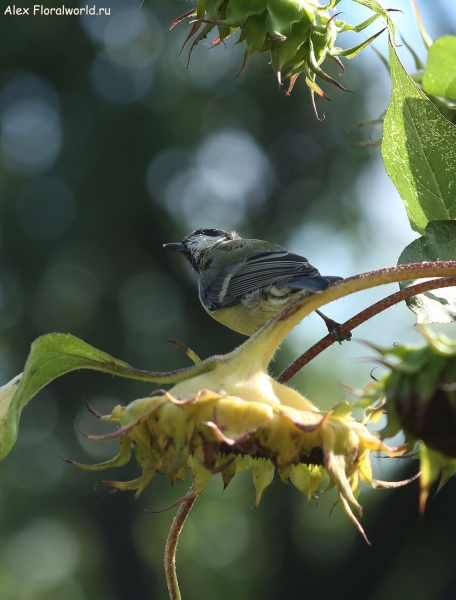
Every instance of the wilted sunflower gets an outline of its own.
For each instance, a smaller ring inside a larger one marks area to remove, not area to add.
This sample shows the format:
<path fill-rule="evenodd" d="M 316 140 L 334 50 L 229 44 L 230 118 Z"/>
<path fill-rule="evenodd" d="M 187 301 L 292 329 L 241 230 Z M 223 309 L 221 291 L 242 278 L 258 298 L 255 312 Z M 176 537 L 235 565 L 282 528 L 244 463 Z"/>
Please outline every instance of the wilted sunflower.
<path fill-rule="evenodd" d="M 361 518 L 362 510 L 358 500 L 361 482 L 371 487 L 394 487 L 400 484 L 377 481 L 372 475 L 370 453 L 375 450 L 394 457 L 404 452 L 405 448 L 390 448 L 373 432 L 352 416 L 353 406 L 345 401 L 328 412 L 322 412 L 306 398 L 290 387 L 280 384 L 266 372 L 281 337 L 281 330 L 290 326 L 286 318 L 276 318 L 232 353 L 219 357 L 213 357 L 190 368 L 166 375 L 168 381 L 181 381 L 168 391 L 159 390 L 154 395 L 136 400 L 125 407 L 117 406 L 109 416 L 95 415 L 104 420 L 118 424 L 120 429 L 104 435 L 88 436 L 92 440 L 119 440 L 119 454 L 109 461 L 91 466 L 74 463 L 83 468 L 97 470 L 124 465 L 129 461 L 132 447 L 142 471 L 141 477 L 129 482 L 105 481 L 101 483 L 117 490 L 136 490 L 138 496 L 156 474 L 167 475 L 171 480 L 184 479 L 187 464 L 193 476 L 193 486 L 188 495 L 180 500 L 200 494 L 209 484 L 214 474 L 220 472 L 226 487 L 237 473 L 250 468 L 256 491 L 256 506 L 260 501 L 263 491 L 271 482 L 276 467 L 283 481 L 290 481 L 311 500 L 325 481 L 329 480 L 326 489 L 336 488 L 340 506 L 365 537 L 363 530 L 352 510 Z M 293 319 L 295 307 L 291 305 L 289 314 Z"/>

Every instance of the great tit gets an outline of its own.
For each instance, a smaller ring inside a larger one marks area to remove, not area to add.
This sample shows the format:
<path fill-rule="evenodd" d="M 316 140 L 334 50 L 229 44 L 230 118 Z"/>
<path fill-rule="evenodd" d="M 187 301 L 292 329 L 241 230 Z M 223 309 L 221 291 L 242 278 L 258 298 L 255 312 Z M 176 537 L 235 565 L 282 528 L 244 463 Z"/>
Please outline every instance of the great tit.
<path fill-rule="evenodd" d="M 299 296 L 326 290 L 330 285 L 343 279 L 336 276 L 321 276 L 318 270 L 309 263 L 306 258 L 288 251 L 280 245 L 256 239 L 243 239 L 235 232 L 229 232 L 218 229 L 199 229 L 186 236 L 183 241 L 164 244 L 165 248 L 177 251 L 185 256 L 198 277 L 199 298 L 206 312 L 214 319 L 237 332 L 250 337 L 286 306 Z M 319 311 L 315 311 L 324 319 L 329 331 L 337 341 L 341 342 L 341 338 L 337 332 L 338 324 L 324 315 Z M 344 339 L 350 340 L 352 334 L 347 334 Z"/>

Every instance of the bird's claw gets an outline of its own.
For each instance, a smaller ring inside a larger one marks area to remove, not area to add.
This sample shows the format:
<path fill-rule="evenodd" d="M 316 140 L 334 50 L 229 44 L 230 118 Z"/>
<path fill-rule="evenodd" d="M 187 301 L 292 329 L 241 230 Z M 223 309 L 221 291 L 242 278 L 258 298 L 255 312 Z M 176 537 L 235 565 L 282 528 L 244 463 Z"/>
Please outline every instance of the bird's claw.
<path fill-rule="evenodd" d="M 352 333 L 349 331 L 345 333 L 341 334 L 339 333 L 338 328 L 341 327 L 341 324 L 331 319 L 327 318 L 326 323 L 329 332 L 335 340 L 340 344 L 342 344 L 342 341 L 350 341 L 352 337 Z"/>

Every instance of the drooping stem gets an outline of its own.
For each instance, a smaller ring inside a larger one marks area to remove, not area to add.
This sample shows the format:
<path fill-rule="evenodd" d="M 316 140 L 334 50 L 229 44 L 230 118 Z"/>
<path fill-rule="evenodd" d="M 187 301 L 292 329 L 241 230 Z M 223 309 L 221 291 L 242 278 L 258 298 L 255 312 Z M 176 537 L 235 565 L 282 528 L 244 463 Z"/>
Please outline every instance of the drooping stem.
<path fill-rule="evenodd" d="M 437 289 L 452 286 L 456 286 L 456 277 L 446 277 L 427 281 L 411 286 L 393 294 L 383 299 L 362 311 L 341 325 L 338 330 L 342 338 L 345 334 L 386 309 L 404 300 L 433 289 Z M 301 369 L 324 350 L 335 342 L 334 337 L 330 334 L 328 334 L 299 357 L 292 363 L 278 376 L 277 381 L 282 384 L 287 382 Z"/>
<path fill-rule="evenodd" d="M 439 261 L 435 262 L 412 263 L 365 273 L 345 279 L 329 287 L 326 291 L 297 299 L 272 319 L 261 329 L 251 337 L 235 352 L 237 360 L 242 361 L 244 353 L 249 356 L 253 350 L 259 359 L 258 368 L 266 368 L 278 348 L 284 339 L 294 327 L 313 311 L 333 301 L 362 290 L 389 283 L 432 277 L 456 276 L 456 261 Z"/>
<path fill-rule="evenodd" d="M 183 501 L 179 508 L 172 525 L 167 539 L 164 562 L 165 566 L 165 571 L 170 600 L 181 600 L 181 596 L 178 583 L 176 571 L 176 553 L 179 537 L 187 517 L 197 497 L 198 496 L 189 496 L 189 498 Z"/>

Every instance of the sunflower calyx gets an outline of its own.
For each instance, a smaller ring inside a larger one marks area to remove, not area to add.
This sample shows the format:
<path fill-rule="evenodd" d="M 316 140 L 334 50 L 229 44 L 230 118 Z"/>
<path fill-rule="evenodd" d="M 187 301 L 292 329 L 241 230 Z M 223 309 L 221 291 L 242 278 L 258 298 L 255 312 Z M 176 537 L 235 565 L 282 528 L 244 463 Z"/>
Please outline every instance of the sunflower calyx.
<path fill-rule="evenodd" d="M 378 3 L 371 0 L 357 0 L 375 13 L 361 24 L 354 26 L 336 18 L 339 13 L 333 14 L 333 10 L 341 0 L 332 0 L 325 6 L 314 0 L 197 0 L 196 7 L 175 20 L 171 25 L 171 29 L 186 18 L 190 18 L 191 27 L 183 47 L 192 39 L 188 61 L 194 48 L 201 40 L 205 39 L 214 28 L 218 28 L 218 36 L 209 44 L 213 47 L 223 42 L 235 33 L 241 31 L 236 44 L 245 42 L 244 60 L 238 75 L 242 73 L 253 54 L 269 52 L 276 77 L 280 87 L 284 78 L 289 78 L 287 96 L 291 93 L 297 77 L 303 72 L 310 91 L 315 112 L 314 93 L 326 99 L 331 100 L 315 81 L 317 77 L 346 91 L 340 83 L 328 75 L 321 66 L 327 57 L 335 60 L 344 71 L 343 65 L 339 57 L 351 58 L 371 43 L 384 29 L 354 47 L 344 50 L 335 46 L 336 39 L 339 33 L 350 31 L 361 32 L 379 17 L 383 17 L 393 32 L 393 27 L 387 12 Z"/>

